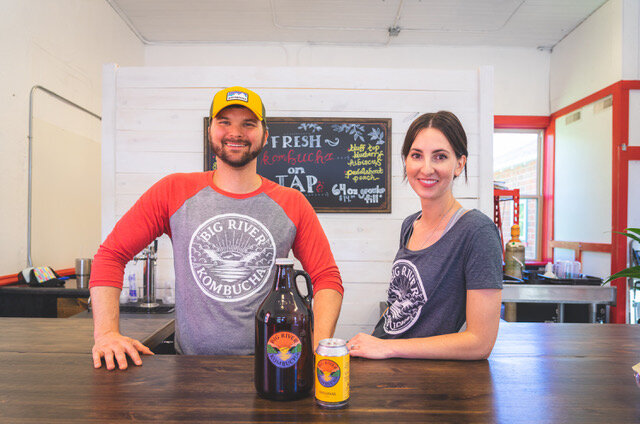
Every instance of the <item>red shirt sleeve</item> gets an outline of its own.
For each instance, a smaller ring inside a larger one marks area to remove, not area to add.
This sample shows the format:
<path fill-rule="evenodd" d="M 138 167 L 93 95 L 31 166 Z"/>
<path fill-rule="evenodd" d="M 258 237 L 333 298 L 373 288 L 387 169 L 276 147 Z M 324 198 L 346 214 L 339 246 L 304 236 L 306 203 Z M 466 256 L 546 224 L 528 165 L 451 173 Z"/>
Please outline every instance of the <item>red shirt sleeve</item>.
<path fill-rule="evenodd" d="M 102 286 L 123 287 L 124 267 L 132 258 L 155 239 L 163 234 L 168 234 L 171 238 L 170 217 L 187 199 L 195 194 L 210 181 L 211 173 L 196 173 L 194 174 L 175 174 L 165 177 L 148 189 L 117 223 L 112 231 L 99 248 L 93 260 L 89 287 Z"/>
<path fill-rule="evenodd" d="M 342 294 L 344 293 L 341 277 L 330 248 L 329 243 L 316 214 L 309 202 L 298 190 L 279 187 L 274 182 L 274 189 L 266 193 L 280 205 L 296 227 L 296 235 L 293 246 L 293 252 L 295 256 L 301 263 L 305 271 L 309 273 L 312 280 L 314 294 L 323 289 L 333 289 Z"/>

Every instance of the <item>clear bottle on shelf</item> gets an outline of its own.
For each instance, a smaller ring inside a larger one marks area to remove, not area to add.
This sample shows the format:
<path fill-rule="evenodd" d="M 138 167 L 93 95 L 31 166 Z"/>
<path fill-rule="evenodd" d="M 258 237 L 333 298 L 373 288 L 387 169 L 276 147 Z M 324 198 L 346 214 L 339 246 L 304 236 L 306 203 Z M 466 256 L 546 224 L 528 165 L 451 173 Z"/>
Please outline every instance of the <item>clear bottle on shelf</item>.
<path fill-rule="evenodd" d="M 123 284 L 123 287 L 120 294 L 119 301 L 120 304 L 126 304 L 129 300 L 128 294 L 128 290 Z"/>
<path fill-rule="evenodd" d="M 133 302 L 133 303 L 137 302 L 138 298 L 137 294 L 136 279 L 135 273 L 131 272 L 128 277 L 129 285 L 129 302 Z"/>

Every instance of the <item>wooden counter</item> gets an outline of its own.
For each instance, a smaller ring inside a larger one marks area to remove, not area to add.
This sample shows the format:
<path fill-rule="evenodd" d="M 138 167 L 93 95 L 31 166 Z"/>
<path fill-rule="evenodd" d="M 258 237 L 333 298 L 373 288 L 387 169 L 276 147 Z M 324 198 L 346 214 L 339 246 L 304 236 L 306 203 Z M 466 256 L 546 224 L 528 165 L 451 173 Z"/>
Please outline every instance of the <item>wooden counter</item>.
<path fill-rule="evenodd" d="M 0 352 L 64 353 L 85 353 L 90 355 L 93 344 L 93 322 L 91 318 L 81 319 L 31 318 L 0 318 Z M 173 315 L 158 314 L 138 315 L 131 317 L 122 316 L 120 322 L 121 333 L 139 340 L 144 344 L 153 349 L 175 331 Z"/>
<path fill-rule="evenodd" d="M 257 397 L 253 385 L 253 357 L 159 355 L 144 358 L 144 365 L 124 371 L 94 370 L 87 353 L 27 353 L 22 353 L 0 348 L 0 422 L 112 423 L 137 421 L 170 423 L 187 422 L 377 422 L 578 423 L 631 423 L 640 421 L 640 389 L 635 384 L 631 366 L 640 360 L 640 326 L 576 324 L 507 324 L 502 326 L 494 353 L 488 361 L 457 362 L 453 361 L 397 360 L 380 361 L 352 359 L 351 399 L 348 409 L 328 412 L 317 407 L 312 398 L 291 402 L 270 402 Z M 4 335 L 6 327 L 0 319 L 0 332 Z"/>

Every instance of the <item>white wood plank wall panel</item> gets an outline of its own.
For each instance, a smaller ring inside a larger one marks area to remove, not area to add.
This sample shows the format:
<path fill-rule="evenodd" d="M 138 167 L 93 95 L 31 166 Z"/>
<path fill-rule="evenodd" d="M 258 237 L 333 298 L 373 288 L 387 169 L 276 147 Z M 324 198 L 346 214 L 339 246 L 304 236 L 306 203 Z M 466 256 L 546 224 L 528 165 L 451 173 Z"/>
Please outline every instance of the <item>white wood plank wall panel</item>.
<path fill-rule="evenodd" d="M 114 111 L 103 123 L 103 160 L 113 160 L 111 164 L 103 164 L 105 187 L 103 191 L 103 238 L 145 190 L 162 177 L 171 173 L 201 171 L 203 160 L 203 118 L 207 115 L 213 92 L 230 85 L 243 85 L 260 93 L 267 110 L 267 116 L 392 118 L 392 214 L 320 214 L 319 218 L 328 237 L 345 284 L 345 297 L 336 335 L 347 338 L 359 331 L 370 331 L 380 315 L 379 302 L 385 299 L 391 265 L 397 249 L 401 223 L 405 217 L 419 209 L 418 197 L 404 181 L 400 152 L 405 133 L 411 122 L 422 113 L 449 109 L 461 119 L 469 138 L 468 182 L 461 178 L 455 183 L 454 192 L 466 208 L 477 208 L 491 200 L 481 198 L 481 191 L 490 181 L 479 184 L 487 163 L 491 163 L 491 137 L 486 127 L 493 115 L 486 105 L 491 103 L 491 70 L 463 71 L 321 68 L 175 67 L 151 68 L 144 67 L 124 68 L 106 65 L 105 76 L 117 75 L 105 83 L 105 109 Z M 172 299 L 174 284 L 172 253 L 169 237 L 160 238 L 158 268 L 158 297 Z"/>
<path fill-rule="evenodd" d="M 478 72 L 462 70 L 404 69 L 345 68 L 319 67 L 312 68 L 302 67 L 225 67 L 126 67 L 118 68 L 118 88 L 125 88 L 219 88 L 241 83 L 248 88 L 273 89 L 330 89 L 412 91 L 418 90 L 435 91 L 467 91 L 475 95 L 478 91 Z"/>

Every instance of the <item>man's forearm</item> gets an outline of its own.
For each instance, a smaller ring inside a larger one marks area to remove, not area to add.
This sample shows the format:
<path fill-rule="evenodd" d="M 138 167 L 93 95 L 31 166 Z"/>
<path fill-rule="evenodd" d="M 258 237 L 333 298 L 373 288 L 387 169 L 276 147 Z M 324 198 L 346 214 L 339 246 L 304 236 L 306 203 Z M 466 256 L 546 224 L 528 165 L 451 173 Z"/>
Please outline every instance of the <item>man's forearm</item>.
<path fill-rule="evenodd" d="M 327 338 L 332 337 L 334 332 L 339 315 L 342 302 L 342 295 L 338 292 L 332 289 L 324 289 L 319 291 L 315 294 L 313 310 L 314 312 L 314 346 L 316 346 L 320 340 Z"/>
<path fill-rule="evenodd" d="M 92 349 L 94 368 L 100 368 L 103 360 L 107 370 L 113 370 L 117 367 L 122 370 L 128 368 L 127 355 L 137 365 L 143 365 L 139 353 L 153 355 L 152 351 L 137 340 L 121 335 L 119 331 L 119 302 L 120 288 L 105 286 L 91 287 L 91 299 L 94 323 L 94 337 L 95 343 Z"/>
<path fill-rule="evenodd" d="M 120 289 L 114 287 L 104 286 L 93 287 L 90 291 L 92 310 L 94 325 L 94 338 L 110 332 L 119 332 L 119 303 Z"/>

